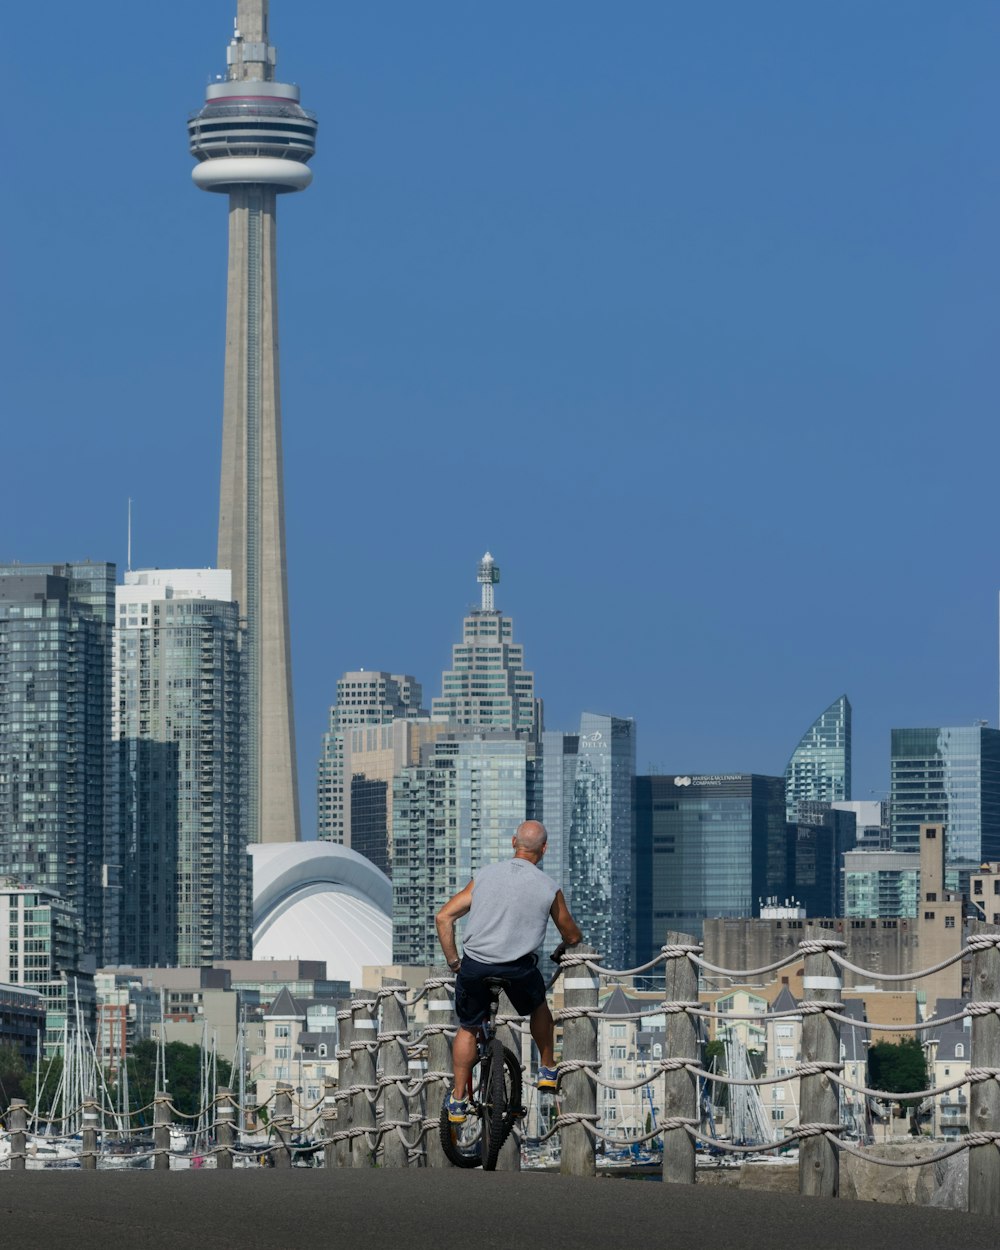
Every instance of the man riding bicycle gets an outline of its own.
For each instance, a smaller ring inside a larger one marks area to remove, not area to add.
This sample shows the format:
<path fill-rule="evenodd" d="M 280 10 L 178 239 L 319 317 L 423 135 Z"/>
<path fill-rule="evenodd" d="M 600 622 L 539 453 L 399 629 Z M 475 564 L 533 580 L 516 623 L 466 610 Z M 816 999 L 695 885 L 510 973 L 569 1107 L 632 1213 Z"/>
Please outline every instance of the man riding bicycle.
<path fill-rule="evenodd" d="M 477 1031 L 489 1010 L 488 978 L 504 978 L 515 1012 L 529 1016 L 530 1030 L 539 1052 L 539 1090 L 556 1088 L 553 1019 L 545 997 L 545 987 L 534 952 L 542 944 L 549 916 L 554 922 L 563 940 L 551 957 L 557 961 L 568 947 L 582 941 L 582 935 L 567 906 L 563 893 L 538 866 L 546 850 L 547 832 L 539 821 L 524 821 L 513 838 L 514 858 L 478 869 L 473 880 L 443 906 L 435 917 L 438 936 L 447 964 L 456 974 L 455 1003 L 459 1026 L 453 1047 L 454 1087 L 448 1101 L 448 1119 L 461 1124 L 467 1116 L 471 1073 L 477 1055 Z M 461 960 L 458 955 L 455 934 L 456 921 L 468 914 Z"/>

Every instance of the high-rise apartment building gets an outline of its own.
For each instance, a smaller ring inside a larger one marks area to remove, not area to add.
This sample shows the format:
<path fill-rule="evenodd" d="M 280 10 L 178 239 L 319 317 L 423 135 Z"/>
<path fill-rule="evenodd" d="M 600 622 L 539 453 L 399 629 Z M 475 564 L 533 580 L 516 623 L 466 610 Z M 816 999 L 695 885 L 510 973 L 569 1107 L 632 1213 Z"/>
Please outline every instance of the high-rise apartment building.
<path fill-rule="evenodd" d="M 852 919 L 895 918 L 916 918 L 920 895 L 920 857 L 918 851 L 905 852 L 873 848 L 862 848 L 848 852 L 844 857 L 844 916 Z"/>
<path fill-rule="evenodd" d="M 530 806 L 535 744 L 510 732 L 491 735 L 457 731 L 422 747 L 420 766 L 401 769 L 393 784 L 393 961 L 402 964 L 433 964 L 441 959 L 433 917 L 442 904 L 469 881 L 479 867 L 511 856 L 511 840 L 519 824 L 532 814 Z"/>
<path fill-rule="evenodd" d="M 829 803 L 851 799 L 851 706 L 845 694 L 833 702 L 805 732 L 789 761 L 785 774 L 787 817 L 791 821 L 796 818 L 799 803 L 803 801 Z"/>
<path fill-rule="evenodd" d="M 788 828 L 785 815 L 784 778 L 747 774 L 721 775 L 656 775 L 635 778 L 636 844 L 633 878 L 636 961 L 645 962 L 658 950 L 668 930 L 679 930 L 700 938 L 706 917 L 752 917 L 763 898 L 787 896 Z"/>
<path fill-rule="evenodd" d="M 421 719 L 395 719 L 390 724 L 351 726 L 345 730 L 343 741 L 344 807 L 345 842 L 354 850 L 368 858 L 391 878 L 393 861 L 393 781 L 403 768 L 419 766 L 421 747 L 448 732 L 448 725 Z"/>
<path fill-rule="evenodd" d="M 191 175 L 197 187 L 229 197 L 229 250 L 222 462 L 217 566 L 232 571 L 232 593 L 246 621 L 246 701 L 248 784 L 246 818 L 251 842 L 291 842 L 300 839 L 292 692 L 286 564 L 277 317 L 276 207 L 278 195 L 306 189 L 312 178 L 307 163 L 315 152 L 316 117 L 301 108 L 299 86 L 275 81 L 276 50 L 270 43 L 268 0 L 237 0 L 236 27 L 227 51 L 227 75 L 208 84 L 204 106 L 188 122 L 191 154 L 199 161 Z"/>
<path fill-rule="evenodd" d="M 70 905 L 81 922 L 84 953 L 98 961 L 117 948 L 119 851 L 114 796 L 111 729 L 111 673 L 115 570 L 112 564 L 79 563 L 0 566 L 0 876 L 51 889 Z"/>
<path fill-rule="evenodd" d="M 252 926 L 250 865 L 247 850 L 243 632 L 238 605 L 232 601 L 229 570 L 130 570 L 116 592 L 114 736 L 117 744 L 122 838 L 122 908 L 119 962 L 141 966 L 200 966 L 220 958 L 249 958 Z"/>
<path fill-rule="evenodd" d="M 93 1034 L 96 1003 L 93 957 L 85 952 L 83 926 L 76 908 L 54 890 L 36 885 L 0 885 L 0 983 L 24 986 L 40 993 L 45 1007 L 44 1053 L 48 1058 L 61 1051 L 67 1032 L 73 1033 L 79 1020 Z"/>
<path fill-rule="evenodd" d="M 543 868 L 562 888 L 586 941 L 604 954 L 609 967 L 622 967 L 629 963 L 632 926 L 633 785 L 635 772 L 635 725 L 633 720 L 584 712 L 578 734 L 542 733 L 542 758 L 541 817 L 550 836 Z"/>
<path fill-rule="evenodd" d="M 943 825 L 945 833 L 945 861 L 952 888 L 963 888 L 970 870 L 978 867 L 983 861 L 1000 859 L 1000 731 L 979 725 L 951 728 L 892 729 L 891 737 L 891 837 L 893 850 L 912 852 L 920 850 L 920 824 Z"/>
<path fill-rule="evenodd" d="M 494 606 L 494 588 L 500 579 L 500 569 L 488 551 L 480 561 L 477 579 L 481 588 L 481 606 L 464 617 L 462 641 L 452 647 L 452 668 L 442 675 L 442 695 L 432 700 L 432 719 L 465 728 L 523 732 L 536 741 L 543 728 L 543 702 L 535 697 L 533 673 L 524 669 L 524 645 L 513 642 L 513 618 L 503 616 Z"/>
<path fill-rule="evenodd" d="M 423 695 L 421 684 L 412 676 L 375 670 L 346 672 L 337 682 L 336 701 L 329 712 L 329 727 L 323 738 L 317 772 L 317 837 L 322 841 L 350 844 L 350 829 L 347 811 L 349 805 L 350 773 L 345 774 L 344 744 L 346 732 L 354 726 L 389 726 L 394 720 L 426 718 L 426 713 L 421 707 Z"/>

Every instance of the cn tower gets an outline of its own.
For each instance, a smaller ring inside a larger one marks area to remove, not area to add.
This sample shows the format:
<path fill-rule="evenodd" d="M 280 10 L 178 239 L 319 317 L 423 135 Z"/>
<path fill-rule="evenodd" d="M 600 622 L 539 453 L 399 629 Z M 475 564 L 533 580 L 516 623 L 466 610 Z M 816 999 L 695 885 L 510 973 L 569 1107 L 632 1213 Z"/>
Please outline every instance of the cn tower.
<path fill-rule="evenodd" d="M 299 87 L 275 81 L 276 49 L 269 43 L 268 0 L 238 0 L 235 30 L 227 51 L 227 74 L 209 86 L 204 107 L 189 119 L 190 150 L 199 162 L 191 173 L 197 187 L 229 197 L 229 249 L 218 567 L 232 570 L 232 592 L 246 621 L 248 786 L 247 827 L 250 842 L 292 842 L 300 839 L 287 593 L 277 320 L 276 205 L 278 195 L 303 190 L 312 180 L 306 162 L 315 154 L 316 118 L 301 108 Z"/>

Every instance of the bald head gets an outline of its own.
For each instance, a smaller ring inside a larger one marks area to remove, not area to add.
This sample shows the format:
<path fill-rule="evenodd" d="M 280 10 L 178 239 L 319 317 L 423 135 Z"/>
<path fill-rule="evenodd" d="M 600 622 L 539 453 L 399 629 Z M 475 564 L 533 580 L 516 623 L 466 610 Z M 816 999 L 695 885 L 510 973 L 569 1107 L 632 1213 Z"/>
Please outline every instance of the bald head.
<path fill-rule="evenodd" d="M 521 853 L 525 856 L 541 858 L 547 842 L 547 833 L 543 824 L 537 821 L 531 820 L 524 822 L 519 826 L 513 839 L 513 845 L 517 853 Z"/>

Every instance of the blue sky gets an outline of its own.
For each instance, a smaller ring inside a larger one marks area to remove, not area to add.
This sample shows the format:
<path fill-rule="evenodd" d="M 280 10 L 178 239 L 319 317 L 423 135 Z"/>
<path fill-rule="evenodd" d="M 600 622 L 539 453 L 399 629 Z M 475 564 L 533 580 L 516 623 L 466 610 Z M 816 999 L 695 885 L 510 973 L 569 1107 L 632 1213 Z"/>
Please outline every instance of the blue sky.
<path fill-rule="evenodd" d="M 272 0 L 271 25 L 281 76 L 297 82 L 322 123 L 313 188 L 280 203 L 281 324 L 288 538 L 301 782 L 306 832 L 313 828 L 315 759 L 337 675 L 358 666 L 414 672 L 434 695 L 475 588 L 475 561 L 489 547 L 503 568 L 497 604 L 513 615 L 552 728 L 572 728 L 583 709 L 637 717 L 639 770 L 780 772 L 804 729 L 841 692 L 854 703 L 856 798 L 885 791 L 891 726 L 997 721 L 997 253 L 1000 6 L 985 2 L 627 1 L 309 3 Z M 163 5 L 53 3 L 9 6 L 0 357 L 4 380 L 0 560 L 125 559 L 126 497 L 135 498 L 134 563 L 164 566 L 209 565 L 215 560 L 226 258 L 226 203 L 192 188 L 183 122 L 225 60 L 233 0 L 175 0 L 170 29 L 156 25 Z"/>

